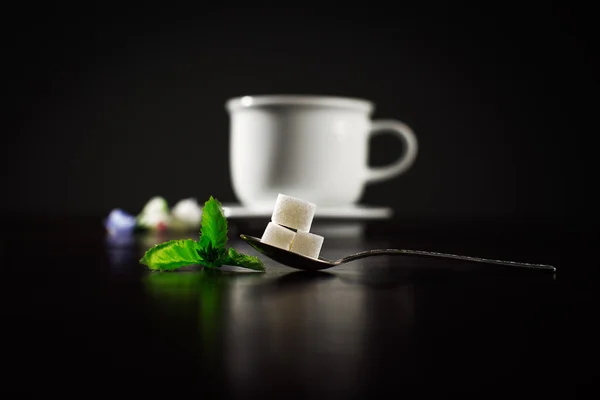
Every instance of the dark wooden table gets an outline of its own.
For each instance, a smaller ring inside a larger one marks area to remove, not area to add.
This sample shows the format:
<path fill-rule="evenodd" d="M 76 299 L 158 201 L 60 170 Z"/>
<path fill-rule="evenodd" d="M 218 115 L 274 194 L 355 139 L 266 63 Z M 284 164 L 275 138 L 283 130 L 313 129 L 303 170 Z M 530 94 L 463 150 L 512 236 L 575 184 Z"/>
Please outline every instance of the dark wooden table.
<path fill-rule="evenodd" d="M 567 252 L 585 246 L 587 233 L 560 231 L 545 225 L 417 224 L 404 221 L 372 222 L 363 225 L 323 222 L 314 229 L 326 234 L 322 255 L 333 258 L 357 251 L 384 247 L 410 248 L 552 264 L 558 268 L 557 274 L 522 274 L 482 268 L 474 269 L 462 262 L 387 256 L 364 260 L 316 274 L 295 271 L 266 259 L 267 273 L 194 269 L 172 273 L 151 273 L 137 262 L 147 247 L 171 237 L 196 237 L 196 233 L 142 234 L 117 243 L 106 236 L 100 218 L 31 216 L 5 218 L 2 231 L 3 297 L 3 391 L 90 395 L 99 391 L 140 393 L 189 392 L 203 398 L 259 398 L 266 395 L 302 397 L 366 398 L 378 393 L 400 395 L 415 391 L 447 398 L 451 394 L 478 391 L 488 397 L 505 393 L 517 398 L 552 394 L 571 399 L 597 376 L 597 309 L 591 304 L 596 282 L 587 274 L 598 264 L 583 256 L 571 256 Z M 238 238 L 239 233 L 259 235 L 266 221 L 230 221 L 230 245 L 248 254 L 258 254 Z"/>

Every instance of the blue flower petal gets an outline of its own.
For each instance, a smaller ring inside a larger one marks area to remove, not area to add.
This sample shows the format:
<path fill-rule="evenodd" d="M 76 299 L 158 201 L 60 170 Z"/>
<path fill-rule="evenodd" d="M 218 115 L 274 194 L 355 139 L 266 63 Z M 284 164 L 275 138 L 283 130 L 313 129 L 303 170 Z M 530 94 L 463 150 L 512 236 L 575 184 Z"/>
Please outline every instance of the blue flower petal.
<path fill-rule="evenodd" d="M 110 235 L 117 235 L 132 232 L 136 225 L 136 218 L 132 215 L 131 215 L 120 209 L 113 209 L 110 213 L 108 217 L 105 221 L 105 227 Z"/>

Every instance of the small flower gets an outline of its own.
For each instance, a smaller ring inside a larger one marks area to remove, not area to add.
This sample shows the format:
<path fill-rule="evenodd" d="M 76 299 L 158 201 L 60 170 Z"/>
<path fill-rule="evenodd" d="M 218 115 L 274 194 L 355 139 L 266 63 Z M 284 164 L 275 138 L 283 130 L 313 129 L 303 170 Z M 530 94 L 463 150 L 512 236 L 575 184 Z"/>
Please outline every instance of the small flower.
<path fill-rule="evenodd" d="M 200 223 L 202 214 L 202 210 L 198 203 L 196 199 L 192 198 L 187 198 L 179 201 L 172 209 L 172 215 L 180 225 L 184 228 L 195 228 L 200 226 Z"/>
<path fill-rule="evenodd" d="M 169 214 L 162 212 L 155 212 L 153 213 L 146 213 L 138 215 L 138 222 L 139 226 L 153 230 L 165 230 L 169 227 L 170 218 Z"/>
<path fill-rule="evenodd" d="M 150 199 L 146 204 L 142 210 L 141 214 L 158 214 L 162 213 L 167 214 L 169 210 L 167 201 L 163 197 L 155 196 Z"/>
<path fill-rule="evenodd" d="M 104 225 L 109 234 L 113 236 L 131 233 L 136 225 L 136 218 L 122 210 L 117 208 L 112 210 L 105 221 Z"/>
<path fill-rule="evenodd" d="M 170 223 L 170 218 L 168 204 L 164 198 L 159 196 L 155 196 L 148 201 L 137 218 L 137 222 L 139 226 L 152 230 L 163 231 L 167 229 Z"/>

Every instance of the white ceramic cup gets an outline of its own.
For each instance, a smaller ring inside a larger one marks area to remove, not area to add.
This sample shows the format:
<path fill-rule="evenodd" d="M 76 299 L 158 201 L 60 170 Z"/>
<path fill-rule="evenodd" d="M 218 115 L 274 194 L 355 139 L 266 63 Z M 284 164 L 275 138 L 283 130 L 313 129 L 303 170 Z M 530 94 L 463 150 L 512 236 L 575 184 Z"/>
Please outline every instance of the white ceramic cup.
<path fill-rule="evenodd" d="M 234 193 L 243 206 L 250 208 L 272 208 L 279 193 L 299 198 L 326 207 L 342 207 L 355 205 L 361 198 L 365 185 L 393 178 L 407 171 L 414 163 L 418 150 L 418 142 L 411 128 L 402 122 L 393 119 L 371 120 L 374 104 L 367 100 L 343 97 L 304 95 L 261 95 L 231 98 L 225 103 L 230 119 L 230 171 Z M 368 167 L 368 149 L 370 136 L 382 133 L 392 133 L 405 143 L 405 152 L 392 164 L 380 167 Z"/>

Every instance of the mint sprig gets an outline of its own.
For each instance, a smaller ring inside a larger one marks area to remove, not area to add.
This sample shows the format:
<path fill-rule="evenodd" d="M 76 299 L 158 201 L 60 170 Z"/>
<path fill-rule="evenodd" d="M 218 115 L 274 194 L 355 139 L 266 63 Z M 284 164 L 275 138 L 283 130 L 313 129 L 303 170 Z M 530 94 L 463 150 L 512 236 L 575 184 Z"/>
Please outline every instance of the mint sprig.
<path fill-rule="evenodd" d="M 200 259 L 198 254 L 199 244 L 195 241 L 191 239 L 182 239 L 180 240 L 173 240 L 158 244 L 148 250 L 140 261 L 143 264 L 154 270 L 167 271 L 190 265 L 198 264 Z"/>
<path fill-rule="evenodd" d="M 147 250 L 140 262 L 153 270 L 166 271 L 171 271 L 184 266 L 199 265 L 210 268 L 218 268 L 224 265 L 237 266 L 263 272 L 265 268 L 259 257 L 242 254 L 231 248 L 226 247 L 228 239 L 228 225 L 222 209 L 221 203 L 211 195 L 210 198 L 206 201 L 202 210 L 201 227 L 199 240 L 187 239 L 171 240 L 157 245 Z"/>

